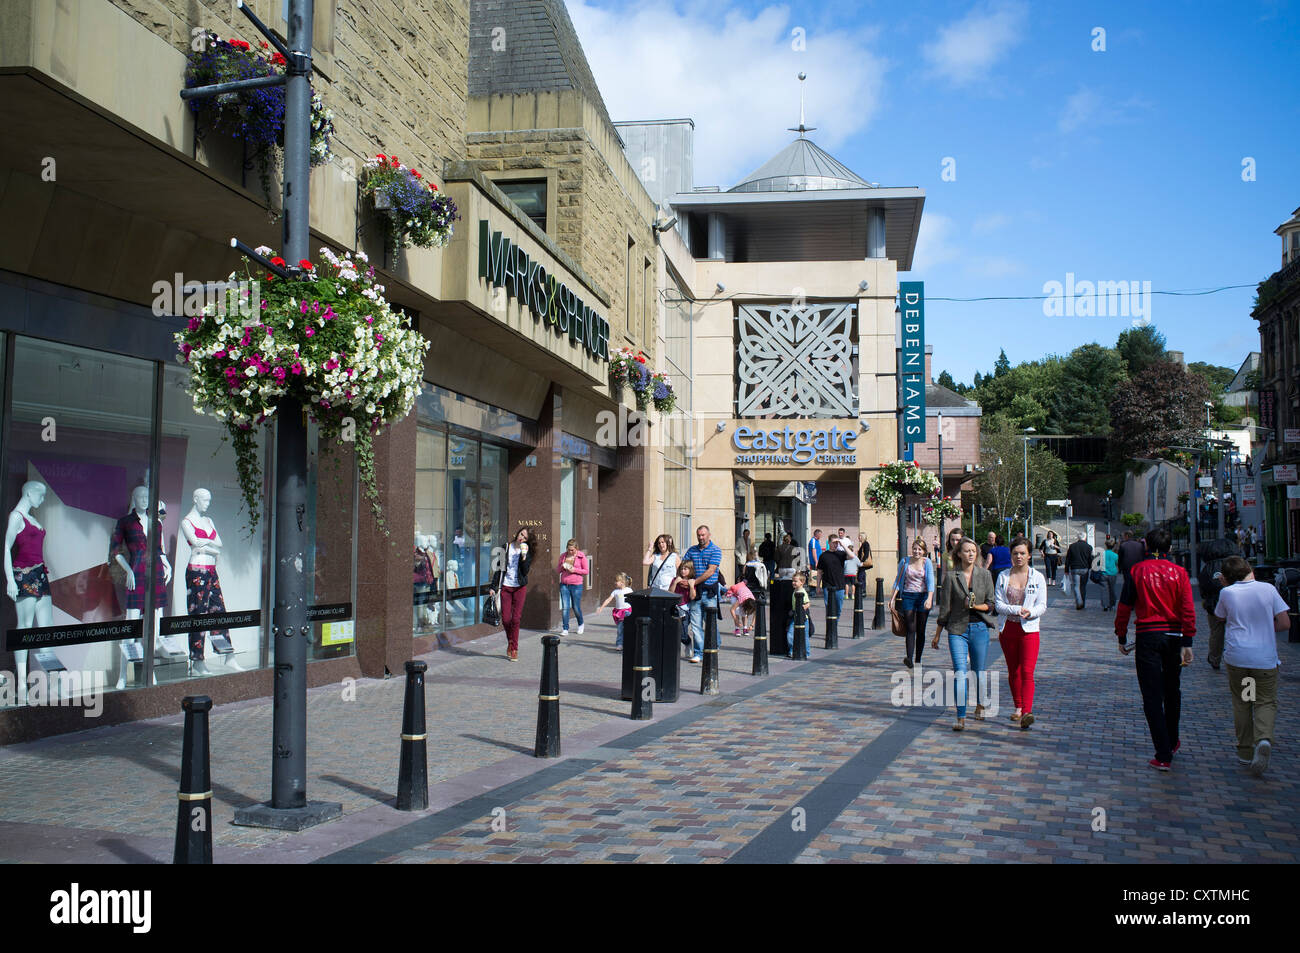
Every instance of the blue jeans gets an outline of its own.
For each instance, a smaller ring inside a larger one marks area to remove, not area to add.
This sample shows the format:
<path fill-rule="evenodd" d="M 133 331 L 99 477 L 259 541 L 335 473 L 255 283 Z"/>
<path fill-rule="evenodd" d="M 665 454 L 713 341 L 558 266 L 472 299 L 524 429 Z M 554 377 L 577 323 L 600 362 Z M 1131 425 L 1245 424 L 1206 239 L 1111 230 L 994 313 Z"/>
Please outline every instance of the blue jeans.
<path fill-rule="evenodd" d="M 617 630 L 617 635 L 615 647 L 622 647 L 624 639 L 624 619 L 619 619 L 616 624 Z"/>
<path fill-rule="evenodd" d="M 949 632 L 948 637 L 949 648 L 955 676 L 957 718 L 964 718 L 966 713 L 966 697 L 968 664 L 975 678 L 977 704 L 981 704 L 980 693 L 980 676 L 985 670 L 986 659 L 989 642 L 989 632 L 986 624 L 982 622 L 969 622 L 965 633 L 957 634 Z"/>
<path fill-rule="evenodd" d="M 825 605 L 827 617 L 834 616 L 837 620 L 837 626 L 842 609 L 845 593 L 845 589 L 838 589 L 826 588 L 825 593 Z"/>
<path fill-rule="evenodd" d="M 584 624 L 581 602 L 583 588 L 582 584 L 560 584 L 560 598 L 562 610 L 562 630 L 566 632 L 569 630 L 569 616 L 571 607 L 576 615 L 577 623 L 580 626 Z"/>
<path fill-rule="evenodd" d="M 703 611 L 705 606 L 718 607 L 718 596 L 716 590 L 711 594 L 707 591 L 701 590 L 699 598 L 689 603 L 690 623 L 691 632 L 693 637 L 693 657 L 702 658 L 704 646 Z"/>
<path fill-rule="evenodd" d="M 1089 582 L 1090 570 L 1086 569 L 1075 569 L 1071 571 L 1071 583 L 1074 589 L 1074 596 L 1076 608 L 1082 607 L 1086 607 L 1086 588 Z"/>
<path fill-rule="evenodd" d="M 815 634 L 815 629 L 811 612 L 807 612 L 806 617 L 806 629 L 804 635 L 804 642 L 805 654 L 807 658 L 812 659 L 811 642 Z M 787 644 L 789 648 L 787 656 L 792 658 L 794 654 L 794 617 L 792 613 L 787 624 L 786 637 Z"/>

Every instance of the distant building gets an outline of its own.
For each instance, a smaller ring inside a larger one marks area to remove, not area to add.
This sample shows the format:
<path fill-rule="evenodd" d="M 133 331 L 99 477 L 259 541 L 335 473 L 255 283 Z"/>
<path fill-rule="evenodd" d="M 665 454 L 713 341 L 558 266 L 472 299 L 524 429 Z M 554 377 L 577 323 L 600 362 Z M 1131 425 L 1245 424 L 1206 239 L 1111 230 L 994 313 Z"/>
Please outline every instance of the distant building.
<path fill-rule="evenodd" d="M 1222 396 L 1224 405 L 1242 408 L 1256 414 L 1258 407 L 1258 390 L 1252 386 L 1251 374 L 1259 369 L 1261 356 L 1260 352 L 1254 351 L 1248 354 Z"/>

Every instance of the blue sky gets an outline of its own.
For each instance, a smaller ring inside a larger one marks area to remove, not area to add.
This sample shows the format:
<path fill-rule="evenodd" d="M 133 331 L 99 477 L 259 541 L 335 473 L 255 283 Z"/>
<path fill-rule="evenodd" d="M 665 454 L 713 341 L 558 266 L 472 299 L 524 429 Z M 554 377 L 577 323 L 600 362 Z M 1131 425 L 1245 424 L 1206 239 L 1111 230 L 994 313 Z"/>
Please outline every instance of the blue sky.
<path fill-rule="evenodd" d="M 614 120 L 688 117 L 695 119 L 695 183 L 731 186 L 790 141 L 798 118 L 798 70 L 806 71 L 810 137 L 869 182 L 924 188 L 926 200 L 914 270 L 901 277 L 925 282 L 928 298 L 1042 295 L 1049 280 L 1148 281 L 1156 292 L 1250 283 L 1252 287 L 1199 297 L 1153 296 L 1150 320 L 1187 359 L 1237 366 L 1260 343 L 1250 312 L 1254 285 L 1280 266 L 1280 240 L 1272 232 L 1300 203 L 1300 3 L 1279 1 L 1132 3 L 964 2 L 674 3 L 655 0 L 568 0 L 568 7 Z M 955 302 L 929 301 L 927 340 L 935 346 L 935 366 L 967 382 L 1005 350 L 1014 364 L 1096 341 L 1109 345 L 1133 320 L 1125 317 L 1047 317 L 1041 301 Z M 1105 52 L 1092 50 L 1097 27 L 1105 29 Z M 1243 181 L 1243 160 L 1253 159 L 1254 181 Z M 943 181 L 945 157 L 956 177 Z"/>

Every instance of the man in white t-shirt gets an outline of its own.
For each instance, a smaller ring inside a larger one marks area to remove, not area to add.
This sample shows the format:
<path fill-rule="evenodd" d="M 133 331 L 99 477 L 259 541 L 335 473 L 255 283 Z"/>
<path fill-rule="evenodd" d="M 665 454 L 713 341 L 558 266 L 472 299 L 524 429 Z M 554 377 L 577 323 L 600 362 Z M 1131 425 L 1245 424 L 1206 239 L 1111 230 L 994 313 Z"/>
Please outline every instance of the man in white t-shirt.
<path fill-rule="evenodd" d="M 1251 566 L 1241 557 L 1233 556 L 1223 561 L 1220 571 L 1226 585 L 1220 593 L 1215 615 L 1225 620 L 1223 662 L 1227 670 L 1233 708 L 1238 761 L 1258 777 L 1267 768 L 1277 712 L 1277 691 L 1280 660 L 1276 649 L 1276 632 L 1289 629 L 1288 607 L 1274 587 L 1255 580 Z"/>

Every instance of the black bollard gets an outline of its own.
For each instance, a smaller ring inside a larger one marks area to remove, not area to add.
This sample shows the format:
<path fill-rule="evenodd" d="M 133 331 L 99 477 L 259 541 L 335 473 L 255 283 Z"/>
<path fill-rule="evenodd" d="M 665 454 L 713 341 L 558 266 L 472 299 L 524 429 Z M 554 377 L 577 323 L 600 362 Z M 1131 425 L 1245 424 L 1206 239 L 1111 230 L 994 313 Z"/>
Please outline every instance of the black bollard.
<path fill-rule="evenodd" d="M 398 790 L 396 808 L 402 811 L 421 811 L 428 807 L 427 749 L 425 690 L 424 674 L 428 665 L 422 661 L 406 661 L 405 666 L 407 677 L 405 691 L 401 738 Z"/>
<path fill-rule="evenodd" d="M 211 864 L 213 860 L 212 833 L 212 800 L 208 713 L 213 706 L 208 696 L 188 696 L 183 699 L 184 723 L 183 746 L 176 834 L 173 864 Z"/>
<path fill-rule="evenodd" d="M 855 588 L 852 639 L 858 639 L 864 637 L 864 605 L 863 592 L 864 584 L 859 583 Z"/>
<path fill-rule="evenodd" d="M 632 697 L 630 719 L 635 720 L 650 720 L 653 715 L 653 701 L 655 694 L 655 688 L 652 677 L 651 650 L 650 617 L 644 616 L 637 619 L 634 647 L 635 647 L 632 686 Z"/>
<path fill-rule="evenodd" d="M 769 674 L 769 646 L 767 632 L 767 591 L 761 591 L 756 594 L 757 606 L 755 619 L 752 676 L 765 676 Z"/>
<path fill-rule="evenodd" d="M 702 665 L 701 694 L 708 695 L 720 694 L 718 664 L 718 631 L 717 627 L 718 607 L 705 605 L 704 610 L 704 656 Z"/>
<path fill-rule="evenodd" d="M 872 624 L 872 630 L 879 630 L 885 628 L 885 606 L 883 578 L 876 578 L 875 602 L 875 606 Z"/>
<path fill-rule="evenodd" d="M 791 648 L 791 657 L 795 660 L 807 660 L 807 647 L 805 635 L 807 624 L 807 613 L 805 600 L 796 601 L 794 612 L 793 641 Z"/>
<path fill-rule="evenodd" d="M 838 634 L 837 630 L 838 622 L 838 615 L 831 615 L 829 612 L 829 604 L 825 621 L 826 625 L 825 640 L 824 645 L 825 649 L 830 650 L 838 648 Z"/>
<path fill-rule="evenodd" d="M 542 636 L 543 650 L 543 660 L 539 693 L 538 718 L 535 749 L 535 757 L 548 758 L 560 757 L 561 751 L 558 675 L 558 648 L 561 637 L 553 635 Z"/>

